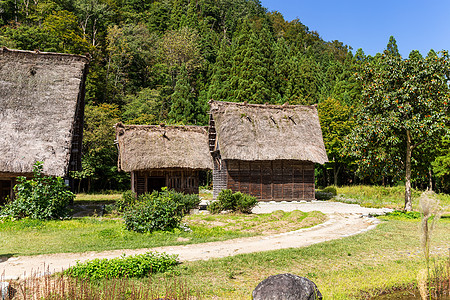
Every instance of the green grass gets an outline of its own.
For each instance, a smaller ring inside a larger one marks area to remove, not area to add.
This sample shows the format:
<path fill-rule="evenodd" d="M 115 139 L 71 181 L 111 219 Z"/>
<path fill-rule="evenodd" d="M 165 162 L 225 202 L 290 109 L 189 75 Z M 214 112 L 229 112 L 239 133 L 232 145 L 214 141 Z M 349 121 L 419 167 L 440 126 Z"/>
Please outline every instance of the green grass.
<path fill-rule="evenodd" d="M 415 282 L 418 271 L 426 267 L 425 265 L 419 240 L 419 220 L 413 220 L 383 217 L 383 223 L 373 230 L 363 234 L 318 244 L 303 248 L 295 248 L 241 255 L 220 259 L 184 263 L 178 268 L 181 272 L 180 280 L 186 281 L 188 285 L 195 290 L 203 292 L 206 299 L 251 299 L 251 293 L 258 283 L 271 275 L 283 273 L 291 273 L 309 278 L 317 284 L 325 299 L 347 299 L 360 298 L 367 299 L 383 291 L 387 291 L 402 286 L 409 286 Z M 438 225 L 434 234 L 432 243 L 434 255 L 446 256 L 448 252 L 447 248 L 450 242 L 450 219 L 444 219 L 439 221 Z"/>
<path fill-rule="evenodd" d="M 243 230 L 242 226 L 245 222 L 237 222 L 238 219 L 249 220 L 249 215 L 237 215 L 226 217 L 222 215 L 209 215 L 211 222 L 202 223 L 202 216 L 186 216 L 183 221 L 189 223 L 192 231 L 188 232 L 177 229 L 171 232 L 157 232 L 149 234 L 142 234 L 125 230 L 122 219 L 116 219 L 87 217 L 76 219 L 66 220 L 45 221 L 26 219 L 16 221 L 0 220 L 0 256 L 34 255 L 42 254 L 69 252 L 101 251 L 119 249 L 133 249 L 209 242 L 265 234 L 264 230 Z M 297 229 L 314 225 L 323 221 L 324 217 L 322 213 L 313 212 L 306 215 L 300 212 L 280 213 L 280 220 L 274 220 L 271 214 L 252 216 L 251 219 L 255 228 L 265 228 L 261 225 L 272 224 L 265 230 L 272 233 L 283 232 L 286 226 L 280 226 L 288 219 L 296 226 L 287 227 Z"/>
<path fill-rule="evenodd" d="M 362 206 L 369 207 L 387 207 L 402 210 L 404 206 L 404 197 L 405 187 L 403 186 L 388 187 L 376 186 L 354 185 L 356 186 L 349 186 L 337 187 L 338 197 L 334 200 L 345 202 L 356 203 Z M 414 189 L 412 192 L 413 210 L 419 210 L 418 199 L 422 192 Z M 450 195 L 442 194 L 438 194 L 437 196 L 441 202 L 441 205 L 450 209 Z"/>
<path fill-rule="evenodd" d="M 122 194 L 118 193 L 110 194 L 92 194 L 78 193 L 80 194 L 76 194 L 76 197 L 74 201 L 76 205 L 84 202 L 102 202 L 109 203 L 114 202 L 122 198 Z"/>

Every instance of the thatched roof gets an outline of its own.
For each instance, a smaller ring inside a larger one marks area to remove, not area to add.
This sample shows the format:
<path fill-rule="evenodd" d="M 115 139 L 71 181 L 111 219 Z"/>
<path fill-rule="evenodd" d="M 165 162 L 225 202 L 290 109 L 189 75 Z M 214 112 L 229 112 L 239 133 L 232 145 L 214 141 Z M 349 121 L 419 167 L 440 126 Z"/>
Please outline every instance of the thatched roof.
<path fill-rule="evenodd" d="M 140 125 L 124 125 L 119 122 L 116 126 L 116 138 L 118 143 L 119 153 L 118 163 L 119 169 L 128 172 L 141 170 L 169 168 L 210 169 L 212 169 L 212 159 L 208 147 L 208 137 L 206 128 L 199 126 L 172 126 Z"/>
<path fill-rule="evenodd" d="M 316 106 L 282 105 L 261 105 L 241 103 L 210 101 L 211 108 L 210 113 L 215 127 L 217 138 L 216 149 L 220 151 L 221 159 L 252 161 L 271 160 L 296 160 L 309 161 L 322 164 L 328 161 L 323 139 Z"/>
<path fill-rule="evenodd" d="M 33 165 L 36 161 L 43 161 L 44 174 L 63 177 L 67 174 L 72 147 L 73 135 L 77 110 L 83 110 L 79 103 L 84 103 L 84 83 L 88 61 L 86 57 L 75 55 L 13 50 L 0 47 L 0 173 L 12 173 L 17 174 L 32 173 Z"/>

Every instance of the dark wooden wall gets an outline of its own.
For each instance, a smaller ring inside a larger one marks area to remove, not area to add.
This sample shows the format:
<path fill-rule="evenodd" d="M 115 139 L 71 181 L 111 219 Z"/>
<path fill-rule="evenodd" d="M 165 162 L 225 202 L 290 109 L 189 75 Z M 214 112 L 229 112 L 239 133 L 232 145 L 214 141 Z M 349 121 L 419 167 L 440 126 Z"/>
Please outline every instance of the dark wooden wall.
<path fill-rule="evenodd" d="M 16 183 L 16 177 L 8 176 L 0 173 L 0 205 L 4 205 L 6 202 L 7 198 L 12 199 L 14 198 L 14 193 L 13 188 Z"/>
<path fill-rule="evenodd" d="M 219 192 L 224 188 L 230 189 L 235 192 L 239 191 L 245 193 L 255 196 L 261 201 L 282 201 L 313 200 L 315 197 L 314 174 L 314 164 L 310 162 L 281 160 L 283 161 L 244 161 L 230 160 L 228 161 L 222 161 L 220 165 L 215 161 L 213 176 L 214 188 L 214 198 L 216 198 Z"/>
<path fill-rule="evenodd" d="M 160 188 L 165 186 L 178 192 L 182 192 L 186 194 L 199 194 L 199 170 L 183 169 L 163 169 L 161 170 L 135 171 L 131 173 L 132 186 L 132 190 L 138 195 L 155 190 L 160 190 Z"/>

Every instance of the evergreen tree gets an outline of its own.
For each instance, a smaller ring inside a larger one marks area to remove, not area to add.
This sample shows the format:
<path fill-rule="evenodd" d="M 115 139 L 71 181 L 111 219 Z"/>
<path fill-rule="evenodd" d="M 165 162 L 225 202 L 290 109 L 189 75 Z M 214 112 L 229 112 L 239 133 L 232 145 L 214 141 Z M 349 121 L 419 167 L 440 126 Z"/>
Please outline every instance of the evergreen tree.
<path fill-rule="evenodd" d="M 180 70 L 180 71 L 176 85 L 174 89 L 174 92 L 171 96 L 171 106 L 170 111 L 168 116 L 171 121 L 177 123 L 183 123 L 185 124 L 196 123 L 196 100 L 195 96 L 192 92 L 192 88 L 189 82 L 187 71 L 186 67 L 183 65 Z"/>

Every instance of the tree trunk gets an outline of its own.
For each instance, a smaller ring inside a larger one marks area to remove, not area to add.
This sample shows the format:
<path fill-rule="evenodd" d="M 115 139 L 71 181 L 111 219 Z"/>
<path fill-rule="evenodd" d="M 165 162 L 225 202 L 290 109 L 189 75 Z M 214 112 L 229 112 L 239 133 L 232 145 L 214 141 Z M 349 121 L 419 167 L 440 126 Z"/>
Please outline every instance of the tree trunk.
<path fill-rule="evenodd" d="M 338 186 L 338 175 L 340 171 L 341 166 L 336 167 L 336 164 L 338 163 L 334 163 L 333 172 L 334 170 L 334 186 Z"/>
<path fill-rule="evenodd" d="M 433 185 L 432 174 L 432 170 L 433 169 L 429 168 L 429 184 L 428 189 L 429 191 L 433 191 Z"/>
<path fill-rule="evenodd" d="M 406 164 L 405 185 L 405 205 L 404 210 L 407 211 L 412 211 L 411 187 L 411 153 L 412 155 L 411 138 L 410 131 L 408 130 L 406 131 L 407 135 L 406 156 Z"/>

